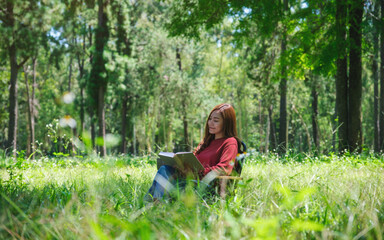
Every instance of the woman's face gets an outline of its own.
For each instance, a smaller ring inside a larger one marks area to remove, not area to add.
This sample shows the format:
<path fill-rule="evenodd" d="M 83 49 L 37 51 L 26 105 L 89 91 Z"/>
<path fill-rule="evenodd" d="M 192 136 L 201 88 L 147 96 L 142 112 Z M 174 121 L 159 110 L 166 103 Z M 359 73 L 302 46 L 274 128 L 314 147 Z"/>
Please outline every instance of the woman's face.
<path fill-rule="evenodd" d="M 218 111 L 214 111 L 211 115 L 208 120 L 209 133 L 215 135 L 215 139 L 218 139 L 224 137 L 223 121 L 223 117 L 221 115 Z"/>

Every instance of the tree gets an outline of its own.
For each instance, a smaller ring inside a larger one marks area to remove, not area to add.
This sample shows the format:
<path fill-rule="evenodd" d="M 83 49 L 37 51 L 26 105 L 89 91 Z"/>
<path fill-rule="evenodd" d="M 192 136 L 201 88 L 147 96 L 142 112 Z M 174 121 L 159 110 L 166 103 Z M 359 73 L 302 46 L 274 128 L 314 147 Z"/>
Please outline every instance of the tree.
<path fill-rule="evenodd" d="M 312 137 L 316 150 L 319 151 L 321 146 L 320 132 L 324 132 L 327 128 L 320 131 L 320 116 L 329 112 L 333 115 L 332 111 L 325 108 L 321 109 L 321 104 L 318 100 L 320 96 L 330 100 L 330 107 L 334 104 L 333 99 L 323 96 L 328 93 L 320 90 L 326 87 L 330 76 L 334 75 L 334 60 L 336 57 L 334 49 L 334 39 L 331 33 L 334 28 L 334 4 L 330 1 L 307 1 L 305 4 L 297 3 L 292 6 L 292 13 L 288 27 L 293 25 L 294 29 L 291 34 L 291 44 L 287 54 L 289 59 L 288 65 L 290 70 L 289 75 L 296 79 L 296 85 L 303 80 L 310 96 L 310 106 L 307 110 L 309 114 L 307 121 L 312 121 Z M 312 145 L 310 140 L 307 136 L 308 148 Z M 329 88 L 330 96 L 333 90 Z M 335 119 L 329 118 L 333 123 Z M 303 122 L 302 127 L 307 126 Z"/>
<path fill-rule="evenodd" d="M 348 101 L 348 128 L 349 126 L 348 136 L 350 151 L 361 151 L 363 142 L 362 123 L 362 111 L 361 107 L 362 101 L 362 24 L 364 5 L 364 1 L 362 0 L 351 2 L 349 8 L 349 36 L 350 40 L 349 59 L 349 70 Z"/>
<path fill-rule="evenodd" d="M 107 86 L 107 72 L 105 67 L 104 50 L 106 46 L 108 40 L 109 34 L 108 26 L 107 25 L 108 19 L 106 11 L 106 6 L 107 8 L 109 0 L 98 0 L 98 24 L 96 29 L 95 38 L 95 50 L 93 59 L 92 64 L 92 69 L 90 74 L 89 85 L 89 94 L 93 102 L 93 106 L 96 106 L 98 119 L 99 134 L 99 140 L 98 144 L 100 147 L 100 152 L 101 156 L 105 156 L 106 154 L 105 136 L 106 132 L 105 125 L 105 111 L 104 106 L 105 102 L 105 94 Z"/>
<path fill-rule="evenodd" d="M 187 101 L 186 103 L 187 99 L 189 93 L 188 88 L 189 87 L 183 84 L 181 87 L 181 92 L 180 90 L 181 96 L 181 112 L 183 124 L 184 131 L 184 147 L 185 151 L 190 151 L 189 143 L 188 124 L 188 120 Z M 181 51 L 179 47 L 176 47 L 176 61 L 178 68 L 179 73 L 180 71 L 181 77 L 183 74 L 182 64 L 181 60 L 180 51 Z"/>
<path fill-rule="evenodd" d="M 281 59 L 281 76 L 279 88 L 280 94 L 280 115 L 279 124 L 280 122 L 279 129 L 279 140 L 278 147 L 280 153 L 285 153 L 287 149 L 288 143 L 288 131 L 287 108 L 287 69 L 286 71 L 287 65 L 286 56 L 287 38 L 286 27 L 283 27 L 283 32 L 281 35 L 282 39 L 281 40 L 281 53 L 280 51 Z M 288 11 L 288 0 L 283 0 L 283 11 L 286 15 Z"/>
<path fill-rule="evenodd" d="M 234 1 L 202 1 L 192 2 L 180 0 L 173 3 L 171 10 L 171 19 L 168 28 L 172 35 L 182 35 L 195 38 L 200 38 L 199 32 L 201 28 L 210 29 L 214 26 L 221 23 L 226 16 L 230 16 L 236 20 L 235 30 L 238 34 L 235 35 L 235 41 L 249 36 L 252 32 L 252 26 L 257 25 L 258 33 L 263 37 L 267 37 L 273 34 L 276 29 L 280 29 L 281 44 L 280 53 L 281 60 L 280 62 L 281 66 L 280 85 L 279 91 L 280 95 L 280 114 L 279 137 L 278 146 L 281 153 L 286 152 L 288 141 L 287 101 L 287 76 L 285 56 L 285 52 L 287 45 L 287 39 L 286 30 L 283 24 L 287 21 L 286 17 L 288 14 L 288 1 L 279 2 L 261 1 L 247 2 L 232 0 Z M 252 40 L 248 40 L 249 44 Z"/>
<path fill-rule="evenodd" d="M 339 128 L 338 132 L 339 142 L 339 151 L 341 152 L 348 148 L 348 132 L 349 128 L 348 119 L 348 84 L 347 69 L 347 65 L 346 38 L 346 33 L 347 7 L 347 1 L 336 1 L 336 37 L 337 49 L 338 53 L 337 57 L 336 92 L 336 107 L 338 119 Z"/>
<path fill-rule="evenodd" d="M 384 16 L 384 1 L 382 0 L 380 2 L 381 21 L 380 28 L 380 88 L 379 115 L 379 150 L 383 150 L 384 148 L 384 46 L 384 26 L 383 22 Z"/>
<path fill-rule="evenodd" d="M 133 10 L 129 12 L 128 10 L 130 6 L 126 6 L 121 2 L 114 2 L 113 7 L 113 11 L 116 18 L 117 25 L 117 29 L 116 33 L 117 37 L 116 43 L 117 47 L 117 53 L 122 56 L 127 56 L 125 57 L 130 58 L 132 53 L 132 42 L 130 34 L 132 34 L 131 27 L 136 23 L 137 19 L 132 17 L 125 17 L 128 16 L 133 15 Z M 120 151 L 125 154 L 127 153 L 127 122 L 128 118 L 127 118 L 129 103 L 130 99 L 131 101 L 133 97 L 128 95 L 128 91 L 124 91 L 121 101 L 121 149 Z M 128 85 L 129 79 L 129 72 L 128 63 L 123 66 L 122 74 L 124 79 L 124 85 Z M 138 4 L 136 1 L 131 7 L 135 9 Z M 123 89 L 126 90 L 125 86 Z"/>
<path fill-rule="evenodd" d="M 312 101 L 312 125 L 313 139 L 316 149 L 316 151 L 318 151 L 320 147 L 319 127 L 318 120 L 318 96 L 319 94 L 318 89 L 318 85 L 316 80 L 314 80 L 312 84 L 312 89 L 311 93 Z"/>
<path fill-rule="evenodd" d="M 339 122 L 339 151 L 349 150 L 350 151 L 360 151 L 362 146 L 362 122 L 361 107 L 362 85 L 361 43 L 361 27 L 363 12 L 363 1 L 355 1 L 349 4 L 347 1 L 336 1 L 336 39 L 338 47 L 337 69 L 336 82 L 336 105 Z M 347 23 L 349 26 L 349 38 L 347 38 Z M 349 54 L 346 47 L 349 44 Z M 346 72 L 349 68 L 349 73 Z"/>
<path fill-rule="evenodd" d="M 10 78 L 9 109 L 8 140 L 6 146 L 14 151 L 14 155 L 15 157 L 17 146 L 18 118 L 18 100 L 17 102 L 18 91 L 17 80 L 19 71 L 33 53 L 41 38 L 48 30 L 55 13 L 54 11 L 50 17 L 45 16 L 45 12 L 48 4 L 40 1 L 31 1 L 26 4 L 22 1 L 7 0 L 0 3 L 0 18 L 1 22 L 0 29 L 1 35 L 6 37 L 4 48 L 7 52 L 11 71 Z M 49 4 L 56 4 L 53 1 Z"/>
<path fill-rule="evenodd" d="M 32 57 L 32 84 L 31 89 L 30 91 L 29 82 L 29 77 L 28 77 L 30 70 L 29 72 L 28 66 L 24 65 L 24 73 L 26 88 L 27 96 L 27 100 L 28 118 L 29 134 L 27 144 L 27 156 L 30 156 L 32 152 L 36 149 L 35 140 L 35 117 L 37 114 L 35 94 L 36 89 L 37 85 L 36 80 L 36 72 L 37 60 L 37 56 Z M 35 156 L 33 153 L 32 160 L 33 158 L 34 160 Z"/>
<path fill-rule="evenodd" d="M 2 22 L 3 32 L 8 31 L 10 34 L 10 38 L 6 47 L 8 54 L 11 72 L 10 79 L 9 109 L 8 142 L 7 140 L 6 148 L 12 148 L 15 152 L 17 148 L 17 123 L 18 119 L 17 84 L 17 78 L 18 72 L 24 63 L 28 60 L 28 56 L 24 56 L 20 62 L 18 62 L 18 53 L 19 47 L 17 44 L 16 46 L 18 37 L 14 35 L 20 34 L 20 30 L 17 29 L 18 22 L 15 15 L 15 5 L 14 1 L 8 0 L 1 6 L 2 11 L 2 15 L 0 15 L 0 18 Z"/>
<path fill-rule="evenodd" d="M 378 67 L 379 59 L 379 23 L 378 19 L 379 17 L 379 3 L 375 3 L 373 7 L 372 15 L 371 19 L 373 27 L 372 32 L 373 52 L 375 52 L 371 55 L 372 59 L 372 72 L 374 84 L 374 113 L 373 121 L 374 129 L 374 152 L 380 152 L 379 127 L 380 122 L 379 119 L 379 65 Z"/>

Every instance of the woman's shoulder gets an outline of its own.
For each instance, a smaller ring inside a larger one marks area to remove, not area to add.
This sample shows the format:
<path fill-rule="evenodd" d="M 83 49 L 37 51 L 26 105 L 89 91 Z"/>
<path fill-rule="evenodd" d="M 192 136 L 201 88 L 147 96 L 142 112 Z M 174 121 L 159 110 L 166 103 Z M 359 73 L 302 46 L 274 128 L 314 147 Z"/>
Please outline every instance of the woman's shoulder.
<path fill-rule="evenodd" d="M 236 139 L 237 138 L 232 137 L 228 137 L 230 138 L 226 138 L 224 141 L 224 144 L 229 144 L 227 145 L 232 144 L 233 144 L 237 145 L 238 143 Z"/>

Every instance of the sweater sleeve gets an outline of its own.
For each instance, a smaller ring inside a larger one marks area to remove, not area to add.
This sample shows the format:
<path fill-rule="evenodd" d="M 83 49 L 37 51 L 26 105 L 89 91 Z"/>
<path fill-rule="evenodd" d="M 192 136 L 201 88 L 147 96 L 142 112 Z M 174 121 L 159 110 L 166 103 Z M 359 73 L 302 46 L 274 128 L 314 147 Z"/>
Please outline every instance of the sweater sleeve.
<path fill-rule="evenodd" d="M 233 139 L 235 141 L 230 141 L 224 144 L 223 150 L 218 162 L 215 166 L 207 167 L 204 170 L 204 175 L 205 175 L 211 171 L 216 171 L 218 175 L 230 175 L 232 171 L 238 151 L 237 140 Z"/>

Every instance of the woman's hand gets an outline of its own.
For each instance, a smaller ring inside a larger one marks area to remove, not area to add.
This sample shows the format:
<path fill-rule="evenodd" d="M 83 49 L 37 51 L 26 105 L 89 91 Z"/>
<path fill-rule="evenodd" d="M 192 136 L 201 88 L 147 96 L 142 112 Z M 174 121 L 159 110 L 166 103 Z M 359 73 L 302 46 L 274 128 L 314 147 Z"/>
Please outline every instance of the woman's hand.
<path fill-rule="evenodd" d="M 193 176 L 194 179 L 195 177 L 195 175 L 191 168 L 188 166 L 184 165 L 184 167 L 183 168 L 179 167 L 176 167 L 178 170 L 184 177 Z"/>

